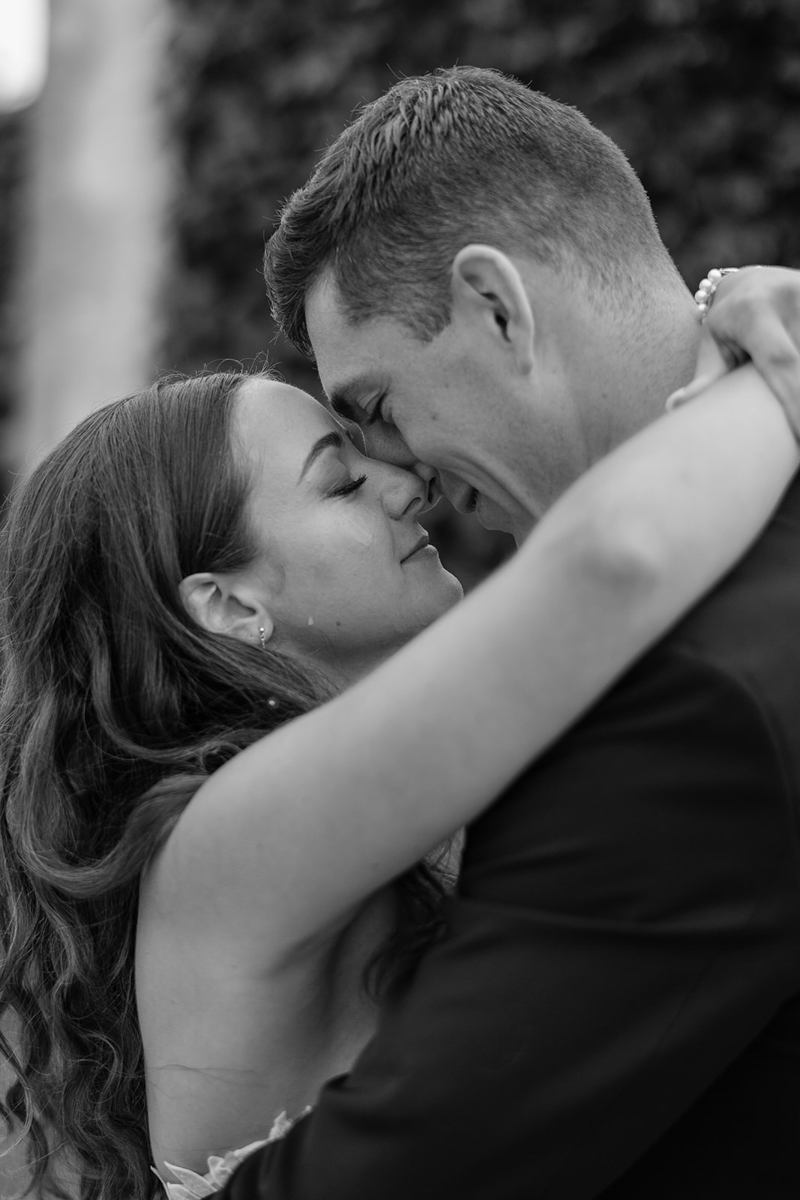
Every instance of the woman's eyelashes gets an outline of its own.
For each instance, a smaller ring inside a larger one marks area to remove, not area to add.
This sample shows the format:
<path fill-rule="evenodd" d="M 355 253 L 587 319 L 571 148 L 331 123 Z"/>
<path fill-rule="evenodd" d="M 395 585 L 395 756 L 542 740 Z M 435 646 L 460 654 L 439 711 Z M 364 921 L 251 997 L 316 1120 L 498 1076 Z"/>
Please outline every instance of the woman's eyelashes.
<path fill-rule="evenodd" d="M 367 475 L 363 474 L 354 479 L 349 479 L 346 483 L 333 488 L 328 494 L 335 497 L 346 496 L 355 492 L 362 487 L 367 480 Z"/>

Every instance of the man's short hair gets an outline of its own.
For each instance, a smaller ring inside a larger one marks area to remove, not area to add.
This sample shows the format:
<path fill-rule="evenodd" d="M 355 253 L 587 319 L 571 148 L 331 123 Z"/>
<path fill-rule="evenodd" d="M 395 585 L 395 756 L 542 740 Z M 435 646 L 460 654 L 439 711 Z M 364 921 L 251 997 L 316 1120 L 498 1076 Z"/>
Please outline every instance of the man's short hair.
<path fill-rule="evenodd" d="M 676 269 L 661 241 L 646 193 L 622 151 L 575 109 L 555 101 L 492 69 L 457 67 L 403 80 L 364 108 L 327 150 L 308 182 L 290 197 L 266 249 L 264 269 L 274 317 L 285 334 L 305 353 L 312 354 L 305 316 L 307 295 L 323 273 L 331 270 L 344 314 L 354 323 L 378 316 L 397 318 L 421 340 L 432 340 L 450 321 L 450 275 L 453 257 L 466 243 L 488 243 L 510 255 L 524 256 L 581 279 L 589 295 L 620 307 L 635 306 L 644 273 L 676 276 Z"/>

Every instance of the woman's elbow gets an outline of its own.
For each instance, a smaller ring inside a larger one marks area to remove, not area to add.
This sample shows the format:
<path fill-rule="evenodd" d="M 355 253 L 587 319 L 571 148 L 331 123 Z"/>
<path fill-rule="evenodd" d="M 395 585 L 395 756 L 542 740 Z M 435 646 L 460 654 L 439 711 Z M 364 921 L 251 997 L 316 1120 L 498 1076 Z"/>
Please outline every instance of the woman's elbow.
<path fill-rule="evenodd" d="M 622 600 L 647 596 L 659 589 L 674 570 L 676 559 L 673 548 L 660 523 L 641 513 L 609 511 L 600 506 L 582 520 L 574 535 L 572 552 L 581 575 L 589 585 Z"/>

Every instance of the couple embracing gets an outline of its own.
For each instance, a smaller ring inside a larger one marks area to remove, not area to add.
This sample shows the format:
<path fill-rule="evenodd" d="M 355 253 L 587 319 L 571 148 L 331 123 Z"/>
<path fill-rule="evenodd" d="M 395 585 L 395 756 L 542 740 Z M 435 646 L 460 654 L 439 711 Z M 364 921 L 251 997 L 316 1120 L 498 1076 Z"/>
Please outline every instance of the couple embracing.
<path fill-rule="evenodd" d="M 577 113 L 490 71 L 462 68 L 402 82 L 359 115 L 288 204 L 267 252 L 267 283 L 281 328 L 315 360 L 335 414 L 266 374 L 165 381 L 94 413 L 41 464 L 13 498 L 4 534 L 2 824 L 4 941 L 0 1002 L 19 1030 L 4 1046 L 18 1077 L 8 1102 L 41 1162 L 78 1180 L 85 1200 L 222 1195 L 225 1200 L 577 1200 L 796 1196 L 800 1190 L 800 637 L 800 457 L 792 427 L 800 425 L 800 277 L 779 269 L 747 270 L 706 285 L 705 323 L 661 242 L 644 192 L 621 152 Z M 439 496 L 516 537 L 517 554 L 463 602 L 417 519 Z M 458 830 L 468 828 L 457 883 Z"/>

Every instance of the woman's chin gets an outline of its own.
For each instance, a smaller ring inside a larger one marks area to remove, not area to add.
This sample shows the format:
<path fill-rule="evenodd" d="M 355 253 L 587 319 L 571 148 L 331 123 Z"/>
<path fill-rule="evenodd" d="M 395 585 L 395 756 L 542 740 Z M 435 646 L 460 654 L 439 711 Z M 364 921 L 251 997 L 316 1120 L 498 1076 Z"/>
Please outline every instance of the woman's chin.
<path fill-rule="evenodd" d="M 438 618 L 457 604 L 463 597 L 463 588 L 459 580 L 451 573 L 441 567 L 439 585 L 437 592 L 436 612 L 432 619 Z"/>
<path fill-rule="evenodd" d="M 463 586 L 456 576 L 449 572 L 445 572 L 449 580 L 450 599 L 447 605 L 447 609 L 451 608 L 463 598 L 464 592 Z"/>

